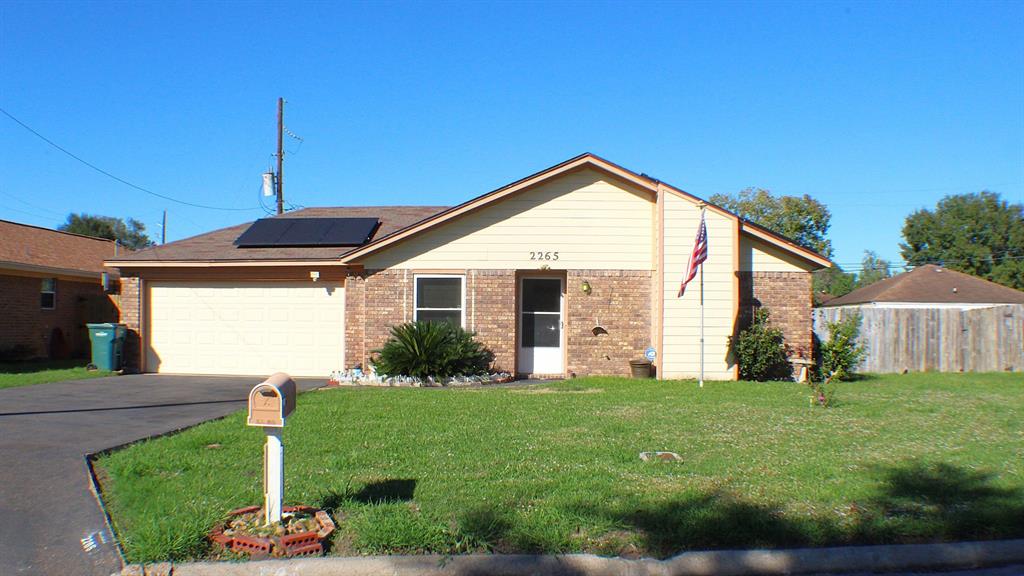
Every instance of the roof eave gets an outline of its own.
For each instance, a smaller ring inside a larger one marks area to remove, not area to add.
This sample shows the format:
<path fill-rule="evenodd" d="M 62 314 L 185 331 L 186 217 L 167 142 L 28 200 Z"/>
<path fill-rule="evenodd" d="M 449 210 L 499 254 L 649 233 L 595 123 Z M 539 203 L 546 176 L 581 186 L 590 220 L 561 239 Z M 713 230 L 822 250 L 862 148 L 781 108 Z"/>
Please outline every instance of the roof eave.
<path fill-rule="evenodd" d="M 101 278 L 102 272 L 77 269 L 73 269 L 56 267 L 22 263 L 16 262 L 5 261 L 0 263 L 0 270 L 9 270 L 45 274 L 51 274 L 57 276 L 75 277 L 93 280 Z"/>
<path fill-rule="evenodd" d="M 118 268 L 146 268 L 169 267 L 261 267 L 328 265 L 342 266 L 347 265 L 337 258 L 326 259 L 320 258 L 318 259 L 287 259 L 265 260 L 175 260 L 171 261 L 163 260 L 109 260 L 104 262 L 105 267 Z"/>

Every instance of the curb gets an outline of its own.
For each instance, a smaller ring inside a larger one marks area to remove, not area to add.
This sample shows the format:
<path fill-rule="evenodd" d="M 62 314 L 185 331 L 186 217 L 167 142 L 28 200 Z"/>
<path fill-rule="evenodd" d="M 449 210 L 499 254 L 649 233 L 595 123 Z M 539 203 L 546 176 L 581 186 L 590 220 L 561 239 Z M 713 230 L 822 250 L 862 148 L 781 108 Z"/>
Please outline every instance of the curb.
<path fill-rule="evenodd" d="M 406 556 L 332 557 L 258 561 L 241 563 L 209 562 L 126 566 L 122 575 L 201 576 L 324 576 L 342 574 L 349 576 L 463 576 L 480 575 L 503 576 L 764 576 L 816 573 L 879 573 L 903 571 L 971 569 L 1024 563 L 1024 540 L 1011 540 L 911 545 L 890 545 L 772 550 L 736 550 L 687 552 L 666 560 L 609 558 L 586 554 L 548 555 L 488 555 L 442 556 L 438 555 Z"/>

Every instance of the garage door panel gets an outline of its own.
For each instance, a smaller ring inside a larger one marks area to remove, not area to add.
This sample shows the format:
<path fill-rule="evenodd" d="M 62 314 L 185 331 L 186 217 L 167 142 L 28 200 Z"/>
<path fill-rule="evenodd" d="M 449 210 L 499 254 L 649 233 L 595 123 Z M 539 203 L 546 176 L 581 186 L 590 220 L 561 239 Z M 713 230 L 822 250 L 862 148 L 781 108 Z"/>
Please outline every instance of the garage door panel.
<path fill-rule="evenodd" d="M 147 370 L 170 373 L 195 373 L 265 375 L 278 370 L 297 376 L 324 376 L 343 367 L 344 309 L 344 289 L 336 283 L 172 283 L 151 283 L 149 290 L 149 340 L 147 348 Z"/>

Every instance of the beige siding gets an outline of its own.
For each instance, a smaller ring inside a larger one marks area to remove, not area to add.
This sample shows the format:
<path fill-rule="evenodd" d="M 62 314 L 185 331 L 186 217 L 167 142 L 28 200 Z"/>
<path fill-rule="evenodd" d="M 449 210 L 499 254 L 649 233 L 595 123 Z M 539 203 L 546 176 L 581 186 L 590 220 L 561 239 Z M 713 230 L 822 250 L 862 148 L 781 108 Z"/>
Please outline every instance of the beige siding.
<path fill-rule="evenodd" d="M 771 272 L 801 272 L 810 271 L 814 269 L 809 262 L 759 239 L 743 234 L 741 238 L 740 253 L 740 271 Z"/>
<path fill-rule="evenodd" d="M 412 269 L 538 269 L 544 264 L 553 269 L 593 269 L 650 270 L 654 269 L 653 231 L 656 224 L 653 198 L 650 193 L 634 189 L 593 169 L 586 169 L 565 175 L 428 231 L 366 258 L 362 263 L 369 269 L 403 268 Z M 558 260 L 531 260 L 531 252 L 558 254 Z"/>
<path fill-rule="evenodd" d="M 694 242 L 701 211 L 690 201 L 668 194 L 665 199 L 664 297 L 664 325 L 661 375 L 666 378 L 696 377 L 699 373 L 700 357 L 700 274 L 691 282 L 682 298 L 677 297 L 679 285 L 683 277 Z M 709 210 L 705 212 L 708 237 L 708 258 L 704 265 L 704 375 L 707 380 L 734 379 L 733 365 L 729 356 L 728 339 L 733 330 L 735 305 L 734 264 L 734 220 Z"/>

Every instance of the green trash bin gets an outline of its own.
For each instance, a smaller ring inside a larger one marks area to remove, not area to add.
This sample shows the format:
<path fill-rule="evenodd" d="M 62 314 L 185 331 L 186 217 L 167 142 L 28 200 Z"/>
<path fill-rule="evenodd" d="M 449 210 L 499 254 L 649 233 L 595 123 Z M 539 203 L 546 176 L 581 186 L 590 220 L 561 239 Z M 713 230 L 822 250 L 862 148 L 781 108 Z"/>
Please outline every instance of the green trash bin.
<path fill-rule="evenodd" d="M 105 323 L 87 324 L 90 338 L 92 353 L 92 363 L 98 370 L 113 371 L 118 370 L 122 367 L 123 347 L 127 331 L 125 324 Z"/>

